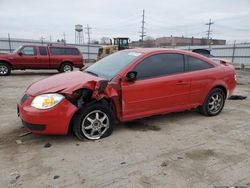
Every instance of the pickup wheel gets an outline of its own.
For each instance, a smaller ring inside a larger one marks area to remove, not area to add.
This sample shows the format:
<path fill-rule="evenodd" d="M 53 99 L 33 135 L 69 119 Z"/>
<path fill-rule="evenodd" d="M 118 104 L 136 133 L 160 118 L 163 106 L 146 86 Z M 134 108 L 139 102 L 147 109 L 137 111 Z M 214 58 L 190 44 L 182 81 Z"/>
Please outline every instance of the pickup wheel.
<path fill-rule="evenodd" d="M 106 105 L 101 103 L 95 103 L 97 104 L 93 104 L 90 106 L 84 106 L 78 113 L 75 118 L 73 126 L 73 131 L 75 135 L 76 135 L 78 139 L 82 140 L 86 138 L 90 140 L 97 140 L 111 135 L 113 131 L 114 121 L 114 117 L 113 113 L 110 108 Z"/>
<path fill-rule="evenodd" d="M 73 67 L 72 64 L 68 63 L 64 63 L 60 66 L 59 71 L 59 72 L 63 73 L 64 72 L 69 72 L 73 71 Z"/>
<path fill-rule="evenodd" d="M 11 72 L 11 67 L 6 63 L 0 62 L 0 76 L 6 76 L 10 74 Z"/>
<path fill-rule="evenodd" d="M 214 88 L 214 89 L 210 91 L 205 101 L 202 106 L 199 107 L 200 113 L 206 116 L 215 116 L 219 114 L 222 110 L 224 106 L 225 100 L 225 96 L 224 92 L 220 89 L 218 88 Z"/>

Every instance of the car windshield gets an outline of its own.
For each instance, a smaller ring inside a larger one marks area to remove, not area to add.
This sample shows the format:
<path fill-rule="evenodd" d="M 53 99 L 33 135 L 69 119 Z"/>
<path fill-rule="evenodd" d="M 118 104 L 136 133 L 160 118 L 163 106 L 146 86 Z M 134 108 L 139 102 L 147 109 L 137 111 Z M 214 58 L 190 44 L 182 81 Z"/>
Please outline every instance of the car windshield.
<path fill-rule="evenodd" d="M 110 80 L 125 67 L 128 65 L 141 55 L 141 53 L 130 51 L 121 51 L 110 55 L 98 61 L 97 62 L 86 69 L 84 71 L 97 76 L 103 77 L 109 80 Z"/>
<path fill-rule="evenodd" d="M 23 46 L 19 46 L 19 47 L 15 49 L 12 53 L 17 53 L 22 47 Z"/>

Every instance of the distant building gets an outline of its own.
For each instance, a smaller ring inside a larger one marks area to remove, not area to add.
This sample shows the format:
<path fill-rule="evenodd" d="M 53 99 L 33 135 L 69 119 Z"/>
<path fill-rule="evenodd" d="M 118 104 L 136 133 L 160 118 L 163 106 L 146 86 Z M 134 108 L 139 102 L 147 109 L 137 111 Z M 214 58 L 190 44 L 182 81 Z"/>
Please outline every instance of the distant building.
<path fill-rule="evenodd" d="M 169 36 L 171 37 L 162 37 L 154 39 L 146 40 L 144 41 L 143 46 L 146 47 L 167 47 L 184 46 L 203 45 L 208 45 L 209 43 L 212 45 L 224 45 L 226 44 L 226 40 L 218 39 L 211 39 L 209 40 L 205 38 L 198 38 L 190 37 L 192 38 L 184 37 L 175 37 Z M 134 47 L 138 47 L 141 46 L 141 42 L 139 41 L 134 41 L 136 42 L 132 42 L 130 46 Z"/>

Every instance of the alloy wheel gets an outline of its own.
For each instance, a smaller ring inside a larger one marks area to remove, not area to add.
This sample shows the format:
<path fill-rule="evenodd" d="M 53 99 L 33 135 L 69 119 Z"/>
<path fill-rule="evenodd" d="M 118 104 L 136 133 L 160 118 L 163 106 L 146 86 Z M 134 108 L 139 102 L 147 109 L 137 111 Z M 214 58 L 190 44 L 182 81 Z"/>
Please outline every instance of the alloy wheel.
<path fill-rule="evenodd" d="M 70 65 L 66 65 L 63 67 L 63 71 L 66 72 L 71 72 L 72 71 L 72 67 Z"/>
<path fill-rule="evenodd" d="M 214 93 L 211 97 L 208 104 L 208 108 L 210 112 L 215 114 L 216 113 L 220 111 L 223 106 L 223 97 L 221 93 Z"/>
<path fill-rule="evenodd" d="M 103 134 L 108 130 L 110 122 L 108 116 L 103 112 L 99 110 L 95 110 L 86 115 L 87 116 L 83 119 L 82 124 L 81 130 L 85 137 L 92 140 L 100 139 Z"/>
<path fill-rule="evenodd" d="M 0 65 L 0 74 L 2 75 L 6 75 L 8 72 L 8 67 L 4 65 Z"/>

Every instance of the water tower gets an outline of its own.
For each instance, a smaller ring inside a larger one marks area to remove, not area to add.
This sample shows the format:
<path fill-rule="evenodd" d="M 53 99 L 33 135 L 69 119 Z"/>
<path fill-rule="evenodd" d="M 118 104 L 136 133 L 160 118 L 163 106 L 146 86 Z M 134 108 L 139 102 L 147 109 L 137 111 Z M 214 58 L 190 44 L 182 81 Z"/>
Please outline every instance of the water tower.
<path fill-rule="evenodd" d="M 84 43 L 83 30 L 83 26 L 79 24 L 75 25 L 75 44 L 83 44 Z"/>

